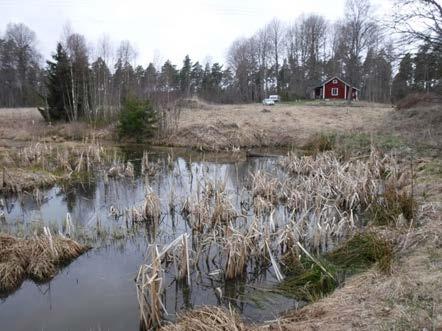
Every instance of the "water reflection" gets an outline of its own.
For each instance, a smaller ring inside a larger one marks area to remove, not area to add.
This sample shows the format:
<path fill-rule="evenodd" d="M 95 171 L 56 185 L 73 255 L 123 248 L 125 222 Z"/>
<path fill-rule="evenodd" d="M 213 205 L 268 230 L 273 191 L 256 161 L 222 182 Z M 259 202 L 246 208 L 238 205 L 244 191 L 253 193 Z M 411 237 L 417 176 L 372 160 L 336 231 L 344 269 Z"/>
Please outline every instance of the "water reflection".
<path fill-rule="evenodd" d="M 263 169 L 275 171 L 275 159 L 258 158 L 231 162 L 206 162 L 192 155 L 187 157 L 177 156 L 170 163 L 167 153 L 151 154 L 150 160 L 160 165 L 158 173 L 148 178 L 141 176 L 140 160 L 142 155 L 140 150 L 124 150 L 125 157 L 134 163 L 136 176 L 134 180 L 129 179 L 105 180 L 100 176 L 93 182 L 62 187 L 55 187 L 42 193 L 44 197 L 40 205 L 31 196 L 5 197 L 6 223 L 2 230 L 9 230 L 37 222 L 61 227 L 68 212 L 76 227 L 87 229 L 96 233 L 113 233 L 124 232 L 126 239 L 110 241 L 79 258 L 66 268 L 49 284 L 38 286 L 31 282 L 25 282 L 20 290 L 0 304 L 0 322 L 4 330 L 18 330 L 41 329 L 49 330 L 72 329 L 87 329 L 136 330 L 139 326 L 138 308 L 134 280 L 138 266 L 146 260 L 146 252 L 148 243 L 167 244 L 184 232 L 191 234 L 191 245 L 195 251 L 200 247 L 201 236 L 194 234 L 180 211 L 185 199 L 189 196 L 198 196 L 207 178 L 224 182 L 231 201 L 237 210 L 244 214 L 249 214 L 243 198 L 243 189 L 247 184 L 248 173 Z M 271 273 L 262 272 L 261 264 L 249 269 L 246 278 L 234 281 L 224 281 L 217 272 L 224 265 L 217 265 L 213 257 L 221 253 L 214 248 L 196 267 L 190 283 L 176 281 L 174 273 L 166 273 L 166 287 L 163 301 L 169 314 L 165 318 L 173 320 L 176 312 L 202 305 L 233 305 L 247 318 L 256 321 L 271 319 L 282 309 L 295 305 L 295 301 L 280 297 L 273 297 L 257 290 L 276 281 Z M 122 212 L 127 208 L 139 205 L 143 202 L 147 184 L 161 199 L 162 218 L 159 224 L 145 223 L 132 227 L 127 225 L 124 216 L 116 217 L 109 214 L 112 207 Z"/>

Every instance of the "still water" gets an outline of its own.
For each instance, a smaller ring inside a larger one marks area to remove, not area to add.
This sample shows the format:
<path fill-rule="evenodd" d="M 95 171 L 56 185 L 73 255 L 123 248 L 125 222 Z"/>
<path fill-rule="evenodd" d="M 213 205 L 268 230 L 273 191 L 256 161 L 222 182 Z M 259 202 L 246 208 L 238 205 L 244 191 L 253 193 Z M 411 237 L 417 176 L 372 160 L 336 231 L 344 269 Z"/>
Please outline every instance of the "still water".
<path fill-rule="evenodd" d="M 179 211 L 187 197 L 197 198 L 207 181 L 225 183 L 228 196 L 235 209 L 239 210 L 250 175 L 258 170 L 277 172 L 277 157 L 259 158 L 218 159 L 200 155 L 158 150 L 149 152 L 149 160 L 157 165 L 157 172 L 147 178 L 140 174 L 141 149 L 125 149 L 122 154 L 135 165 L 135 179 L 122 178 L 105 180 L 100 174 L 92 182 L 63 187 L 54 187 L 41 193 L 39 204 L 30 194 L 17 197 L 3 197 L 7 203 L 3 210 L 6 216 L 6 223 L 1 225 L 3 231 L 23 231 L 44 224 L 54 228 L 61 227 L 68 212 L 76 228 L 86 230 L 94 234 L 93 249 L 81 256 L 66 267 L 49 283 L 38 285 L 28 280 L 14 293 L 0 300 L 0 330 L 137 330 L 139 326 L 139 311 L 134 280 L 139 266 L 146 261 L 148 244 L 155 243 L 162 247 L 184 233 L 189 233 L 192 242 L 199 240 Z M 176 281 L 174 272 L 166 271 L 164 303 L 168 313 L 164 318 L 173 321 L 177 312 L 203 305 L 222 305 L 235 307 L 246 320 L 257 322 L 273 319 L 280 313 L 297 305 L 296 301 L 268 291 L 277 281 L 271 267 L 237 281 L 225 281 L 222 276 L 208 275 L 217 267 L 206 265 L 191 274 L 191 285 Z M 147 185 L 157 194 L 161 202 L 161 219 L 158 226 L 139 225 L 134 229 L 128 229 L 124 216 L 116 217 L 110 214 L 111 207 L 121 211 L 143 203 Z"/>

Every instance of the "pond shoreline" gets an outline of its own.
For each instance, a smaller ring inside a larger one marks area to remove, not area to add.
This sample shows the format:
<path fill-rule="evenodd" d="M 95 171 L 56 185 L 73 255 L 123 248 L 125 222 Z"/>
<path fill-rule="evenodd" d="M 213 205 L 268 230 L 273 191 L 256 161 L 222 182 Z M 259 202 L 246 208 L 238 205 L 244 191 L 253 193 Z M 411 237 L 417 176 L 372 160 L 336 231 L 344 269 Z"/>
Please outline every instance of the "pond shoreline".
<path fill-rule="evenodd" d="M 334 145 L 330 148 L 345 152 L 347 148 L 361 148 L 355 156 L 364 158 L 366 145 L 374 140 L 386 149 L 396 149 L 404 168 L 410 167 L 410 156 L 413 152 L 413 193 L 418 201 L 419 217 L 414 220 L 422 223 L 418 226 L 389 226 L 379 227 L 375 230 L 388 237 L 394 242 L 395 252 L 391 275 L 381 274 L 374 268 L 346 280 L 344 285 L 329 295 L 298 310 L 290 311 L 279 317 L 277 322 L 262 323 L 257 325 L 240 323 L 247 329 L 277 330 L 280 326 L 287 330 L 298 330 L 319 327 L 326 327 L 331 330 L 346 328 L 368 329 L 372 327 L 394 327 L 405 328 L 438 326 L 442 324 L 439 307 L 427 306 L 426 302 L 431 299 L 435 302 L 440 299 L 437 288 L 441 286 L 442 272 L 440 267 L 442 256 L 440 239 L 442 225 L 437 213 L 441 207 L 442 188 L 440 169 L 440 157 L 431 151 L 418 150 L 413 146 L 409 151 L 402 141 L 378 134 L 371 134 L 369 139 L 363 135 L 352 133 L 347 138 L 338 136 L 338 140 L 329 142 L 330 132 L 318 136 L 311 132 L 307 136 L 303 130 L 303 139 L 295 141 L 302 141 L 300 153 L 315 153 L 327 147 L 330 142 Z M 256 144 L 246 139 L 241 141 L 246 145 L 236 144 L 239 140 L 223 143 L 226 139 L 218 137 L 221 141 L 214 146 L 204 140 L 185 139 L 180 141 L 172 139 L 163 143 L 178 145 L 178 147 L 160 146 L 148 146 L 148 152 L 153 157 L 159 154 L 170 154 L 172 159 L 179 157 L 194 161 L 234 164 L 263 156 L 284 155 L 294 147 L 290 143 L 276 149 L 268 142 L 274 139 L 260 142 L 267 147 L 250 147 Z M 72 178 L 68 171 L 49 170 L 31 165 L 16 167 L 9 157 L 3 157 L 0 168 L 0 195 L 3 191 L 15 192 L 4 187 L 15 187 L 32 194 L 49 187 L 74 183 L 75 181 L 87 183 L 89 180 L 80 172 Z M 61 149 L 85 150 L 89 146 L 89 142 L 75 141 L 60 141 L 50 138 L 46 144 L 56 146 Z M 108 148 L 118 147 L 126 149 L 129 156 L 132 150 L 145 149 L 146 145 L 116 143 L 110 140 L 102 139 L 103 147 Z M 28 146 L 32 140 L 26 140 L 21 142 L 5 143 L 5 148 L 0 149 L 0 157 L 10 153 L 16 153 L 22 148 Z M 21 182 L 15 186 L 10 184 L 10 178 L 19 178 Z M 413 316 L 408 318 L 400 314 L 403 309 Z M 129 157 L 124 161 L 139 162 Z M 420 315 L 413 314 L 414 309 L 418 309 Z M 419 293 L 420 297 L 411 296 L 411 293 Z M 222 135 L 231 130 L 230 126 Z M 349 141 L 356 144 L 350 146 Z"/>

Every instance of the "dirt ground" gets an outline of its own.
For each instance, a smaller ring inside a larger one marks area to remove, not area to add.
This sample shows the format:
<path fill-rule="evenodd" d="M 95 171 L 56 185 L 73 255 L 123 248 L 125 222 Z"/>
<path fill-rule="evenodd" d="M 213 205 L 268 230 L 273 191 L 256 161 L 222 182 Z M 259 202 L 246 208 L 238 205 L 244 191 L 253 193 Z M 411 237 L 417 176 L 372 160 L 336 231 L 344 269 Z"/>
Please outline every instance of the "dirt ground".
<path fill-rule="evenodd" d="M 209 105 L 201 103 L 199 107 L 182 110 L 178 126 L 174 134 L 163 142 L 167 144 L 177 146 L 189 146 L 206 150 L 223 150 L 235 148 L 270 146 L 287 146 L 294 145 L 299 146 L 305 143 L 311 135 L 318 132 L 333 131 L 350 133 L 360 131 L 371 132 L 377 129 L 387 115 L 394 111 L 389 105 L 362 103 L 364 102 L 353 103 L 350 107 L 345 103 L 325 103 L 303 102 L 304 103 L 280 104 L 273 106 L 265 106 L 258 104 L 236 105 Z"/>

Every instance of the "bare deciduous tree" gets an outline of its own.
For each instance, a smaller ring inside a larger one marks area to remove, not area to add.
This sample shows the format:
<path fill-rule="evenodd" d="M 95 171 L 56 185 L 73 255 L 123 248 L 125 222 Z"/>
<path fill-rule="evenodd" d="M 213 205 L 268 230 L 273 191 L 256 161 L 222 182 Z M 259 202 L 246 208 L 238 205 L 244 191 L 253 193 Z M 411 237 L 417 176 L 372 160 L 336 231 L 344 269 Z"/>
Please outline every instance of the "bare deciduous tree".
<path fill-rule="evenodd" d="M 442 4 L 437 0 L 395 0 L 394 8 L 392 18 L 392 27 L 403 36 L 403 40 L 407 43 L 414 42 L 419 42 L 428 44 L 437 49 L 442 51 Z"/>

